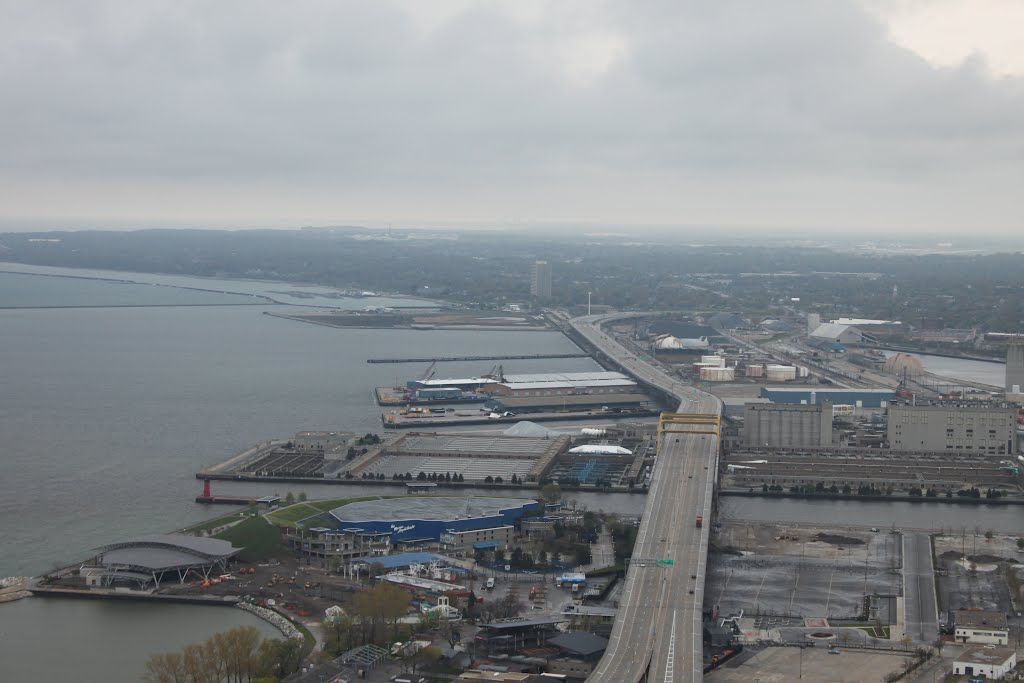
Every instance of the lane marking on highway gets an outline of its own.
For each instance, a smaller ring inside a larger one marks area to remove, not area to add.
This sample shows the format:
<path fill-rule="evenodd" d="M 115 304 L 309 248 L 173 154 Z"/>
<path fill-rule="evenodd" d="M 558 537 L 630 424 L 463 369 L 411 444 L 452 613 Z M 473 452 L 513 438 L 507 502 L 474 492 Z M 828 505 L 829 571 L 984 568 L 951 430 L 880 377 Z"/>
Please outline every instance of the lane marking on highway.
<path fill-rule="evenodd" d="M 676 620 L 677 612 L 673 611 L 672 629 L 666 659 L 666 666 L 664 678 L 664 683 L 673 683 L 674 677 L 674 663 L 675 649 L 676 627 Z"/>
<path fill-rule="evenodd" d="M 827 619 L 828 615 L 828 610 L 830 602 L 831 596 L 831 590 L 836 569 L 837 568 L 833 568 L 830 577 L 826 602 L 824 612 Z"/>

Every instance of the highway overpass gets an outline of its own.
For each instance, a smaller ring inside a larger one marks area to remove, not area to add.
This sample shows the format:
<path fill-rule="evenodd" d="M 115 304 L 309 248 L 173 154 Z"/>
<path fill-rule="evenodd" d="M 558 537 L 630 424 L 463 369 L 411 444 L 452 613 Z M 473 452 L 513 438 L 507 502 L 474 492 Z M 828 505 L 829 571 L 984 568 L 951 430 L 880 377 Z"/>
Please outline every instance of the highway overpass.
<path fill-rule="evenodd" d="M 718 459 L 718 436 L 693 432 L 663 434 L 642 520 L 608 648 L 587 683 L 617 683 L 699 681 L 703 679 L 702 608 L 709 530 L 708 522 L 698 529 L 695 523 L 697 515 L 709 520 Z M 577 318 L 570 321 L 575 331 L 628 373 L 679 401 L 678 413 L 721 415 L 721 403 L 717 398 L 667 376 L 604 333 L 601 324 L 640 314 L 616 314 Z M 704 430 L 703 426 L 682 426 L 678 429 Z"/>

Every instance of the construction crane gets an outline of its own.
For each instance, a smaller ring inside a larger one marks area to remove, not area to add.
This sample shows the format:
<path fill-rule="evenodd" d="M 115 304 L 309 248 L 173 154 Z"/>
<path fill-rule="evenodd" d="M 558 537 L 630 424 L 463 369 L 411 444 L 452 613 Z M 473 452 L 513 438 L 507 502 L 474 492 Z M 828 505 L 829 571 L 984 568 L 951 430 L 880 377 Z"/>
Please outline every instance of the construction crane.
<path fill-rule="evenodd" d="M 432 362 L 423 375 L 418 381 L 422 383 L 432 379 L 436 371 L 437 360 Z"/>
<path fill-rule="evenodd" d="M 503 369 L 503 366 L 500 364 L 494 364 L 491 368 L 484 376 L 485 377 L 493 379 L 498 382 L 504 382 L 505 380 Z"/>

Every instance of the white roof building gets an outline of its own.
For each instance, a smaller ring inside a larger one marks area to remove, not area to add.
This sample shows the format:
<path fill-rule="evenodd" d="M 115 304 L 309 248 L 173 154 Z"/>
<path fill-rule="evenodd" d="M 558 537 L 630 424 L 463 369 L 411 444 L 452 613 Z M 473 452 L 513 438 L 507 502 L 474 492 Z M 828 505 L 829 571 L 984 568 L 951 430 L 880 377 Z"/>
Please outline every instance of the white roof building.
<path fill-rule="evenodd" d="M 654 345 L 657 350 L 698 350 L 710 348 L 710 343 L 706 337 L 682 339 L 671 335 L 666 335 L 657 339 Z"/>
<path fill-rule="evenodd" d="M 857 328 L 847 325 L 836 323 L 822 323 L 808 336 L 812 339 L 827 340 L 842 344 L 857 343 L 863 341 L 863 335 Z"/>
<path fill-rule="evenodd" d="M 1017 665 L 1016 651 L 1006 648 L 977 647 L 966 651 L 954 660 L 954 674 L 969 676 L 975 678 L 985 678 L 989 680 L 1000 680 Z"/>

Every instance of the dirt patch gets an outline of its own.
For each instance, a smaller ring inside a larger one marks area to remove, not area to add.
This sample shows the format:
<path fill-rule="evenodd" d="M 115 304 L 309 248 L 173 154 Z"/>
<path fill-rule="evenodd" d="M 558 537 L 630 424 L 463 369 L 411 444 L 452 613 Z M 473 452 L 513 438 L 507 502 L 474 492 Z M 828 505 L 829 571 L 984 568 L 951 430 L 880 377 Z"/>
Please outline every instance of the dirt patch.
<path fill-rule="evenodd" d="M 856 538 L 843 536 L 834 534 L 818 533 L 813 538 L 818 541 L 840 546 L 860 545 L 865 544 L 863 540 Z"/>
<path fill-rule="evenodd" d="M 972 555 L 967 557 L 969 561 L 981 564 L 997 564 L 1011 561 L 1006 558 L 992 555 L 981 554 L 979 555 Z"/>

